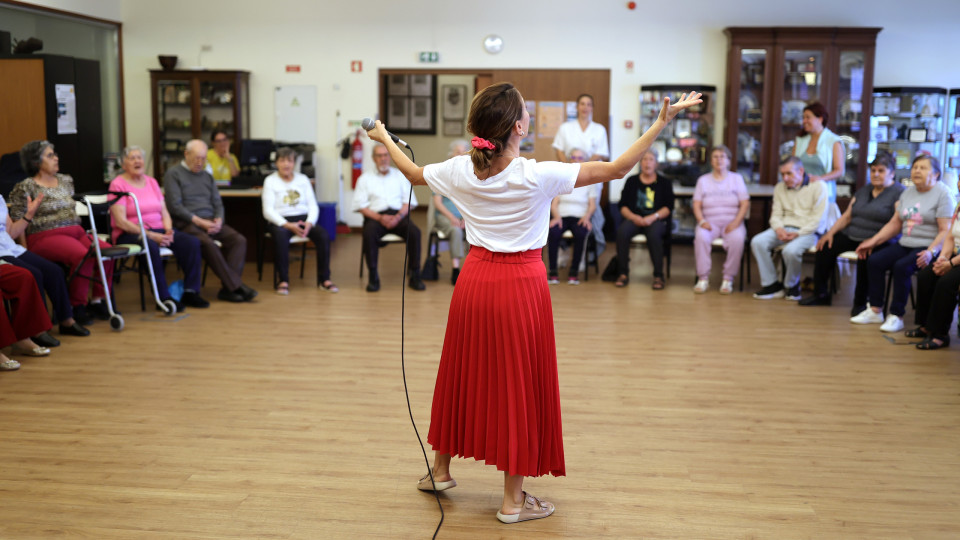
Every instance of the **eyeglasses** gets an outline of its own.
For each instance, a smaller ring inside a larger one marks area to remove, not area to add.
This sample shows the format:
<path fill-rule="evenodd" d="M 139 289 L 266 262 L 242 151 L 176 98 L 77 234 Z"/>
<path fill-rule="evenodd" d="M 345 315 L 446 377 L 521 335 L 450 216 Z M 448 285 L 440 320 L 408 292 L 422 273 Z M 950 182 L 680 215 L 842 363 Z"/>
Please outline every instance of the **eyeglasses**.
<path fill-rule="evenodd" d="M 219 139 L 214 139 L 214 143 L 226 142 L 230 140 L 227 138 L 217 138 Z"/>
<path fill-rule="evenodd" d="M 51 153 L 44 155 L 41 157 L 46 158 L 53 159 L 58 158 L 58 154 L 54 152 L 51 152 Z"/>

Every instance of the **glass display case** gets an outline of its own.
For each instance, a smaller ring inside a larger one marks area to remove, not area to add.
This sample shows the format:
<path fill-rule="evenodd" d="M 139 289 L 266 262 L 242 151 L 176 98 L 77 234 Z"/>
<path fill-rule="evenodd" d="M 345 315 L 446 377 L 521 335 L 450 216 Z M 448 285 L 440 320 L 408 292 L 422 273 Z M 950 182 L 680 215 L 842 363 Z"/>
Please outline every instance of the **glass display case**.
<path fill-rule="evenodd" d="M 713 145 L 714 113 L 716 94 L 716 86 L 698 84 L 678 85 L 645 85 L 640 88 L 640 133 L 646 131 L 658 117 L 664 97 L 669 97 L 673 103 L 685 92 L 701 92 L 703 103 L 679 113 L 667 128 L 659 134 L 653 145 L 661 164 L 660 172 L 680 186 L 694 187 L 699 176 L 710 170 L 708 151 Z M 674 237 L 693 237 L 696 221 L 693 215 L 689 200 L 678 198 L 674 214 Z"/>
<path fill-rule="evenodd" d="M 945 110 L 947 90 L 943 88 L 919 87 L 876 87 L 873 92 L 873 113 L 870 119 L 870 139 L 868 151 L 868 160 L 872 160 L 878 152 L 885 151 L 890 153 L 894 158 L 896 166 L 896 180 L 909 182 L 911 164 L 914 157 L 922 152 L 938 158 L 942 157 L 945 120 Z"/>
<path fill-rule="evenodd" d="M 233 139 L 231 152 L 238 155 L 241 140 L 249 137 L 249 111 L 248 88 L 249 71 L 179 71 L 151 70 L 151 83 L 153 126 L 153 172 L 160 181 L 168 167 L 182 161 L 185 144 L 192 139 L 201 139 L 209 144 L 211 134 L 216 128 L 226 131 Z"/>
<path fill-rule="evenodd" d="M 960 88 L 950 89 L 947 101 L 947 112 L 946 139 L 944 159 L 942 164 L 944 184 L 957 196 L 957 183 L 960 178 L 960 117 L 958 109 L 960 105 Z"/>
<path fill-rule="evenodd" d="M 876 36 L 881 28 L 783 27 L 732 27 L 724 29 L 730 40 L 727 68 L 727 101 L 724 130 L 724 140 L 736 157 L 736 168 L 749 183 L 775 184 L 778 180 L 779 161 L 793 153 L 795 141 L 800 132 L 803 108 L 814 102 L 821 102 L 830 114 L 826 125 L 844 142 L 846 164 L 844 176 L 836 182 L 838 197 L 847 196 L 865 182 L 868 166 L 860 151 L 868 144 L 869 132 L 861 127 L 869 124 L 870 101 L 864 98 L 871 95 Z"/>

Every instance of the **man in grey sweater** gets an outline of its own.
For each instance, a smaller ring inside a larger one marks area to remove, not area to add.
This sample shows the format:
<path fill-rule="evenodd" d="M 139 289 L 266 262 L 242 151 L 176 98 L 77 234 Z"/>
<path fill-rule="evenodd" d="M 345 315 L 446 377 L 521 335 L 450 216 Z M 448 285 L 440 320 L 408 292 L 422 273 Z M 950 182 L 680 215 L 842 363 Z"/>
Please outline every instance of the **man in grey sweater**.
<path fill-rule="evenodd" d="M 202 256 L 222 282 L 222 287 L 218 294 L 220 300 L 235 302 L 251 301 L 258 292 L 243 284 L 241 279 L 246 253 L 246 238 L 224 222 L 224 208 L 213 177 L 205 170 L 207 147 L 203 141 L 191 140 L 186 144 L 185 159 L 181 164 L 168 169 L 164 176 L 165 199 L 167 208 L 173 219 L 176 228 L 200 239 Z M 215 244 L 214 239 L 222 243 L 222 248 Z"/>
<path fill-rule="evenodd" d="M 810 182 L 799 159 L 791 156 L 781 163 L 780 170 L 782 181 L 775 186 L 770 228 L 755 236 L 751 242 L 751 249 L 760 271 L 762 288 L 753 295 L 757 299 L 768 299 L 784 297 L 789 300 L 800 300 L 800 278 L 803 254 L 817 243 L 819 235 L 827 230 L 828 191 L 821 181 Z M 772 250 L 782 245 L 781 254 L 785 268 L 784 282 L 779 281 L 776 267 L 773 261 Z"/>

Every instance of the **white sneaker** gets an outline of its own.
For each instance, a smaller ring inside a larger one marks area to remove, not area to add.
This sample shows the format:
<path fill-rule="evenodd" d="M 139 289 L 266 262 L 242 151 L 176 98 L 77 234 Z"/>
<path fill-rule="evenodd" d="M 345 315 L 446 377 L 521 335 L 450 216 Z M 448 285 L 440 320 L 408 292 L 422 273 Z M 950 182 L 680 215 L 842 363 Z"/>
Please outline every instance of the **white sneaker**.
<path fill-rule="evenodd" d="M 893 333 L 902 331 L 904 327 L 902 319 L 896 315 L 890 314 L 886 320 L 880 328 L 880 331 L 885 332 Z"/>
<path fill-rule="evenodd" d="M 880 324 L 884 322 L 882 314 L 875 312 L 869 307 L 859 314 L 850 318 L 850 322 L 857 324 Z"/>
<path fill-rule="evenodd" d="M 721 285 L 719 289 L 719 294 L 730 295 L 733 291 L 733 282 L 730 280 L 723 280 Z"/>
<path fill-rule="evenodd" d="M 707 292 L 709 284 L 707 280 L 699 279 L 694 286 L 693 291 L 698 294 L 702 294 Z"/>

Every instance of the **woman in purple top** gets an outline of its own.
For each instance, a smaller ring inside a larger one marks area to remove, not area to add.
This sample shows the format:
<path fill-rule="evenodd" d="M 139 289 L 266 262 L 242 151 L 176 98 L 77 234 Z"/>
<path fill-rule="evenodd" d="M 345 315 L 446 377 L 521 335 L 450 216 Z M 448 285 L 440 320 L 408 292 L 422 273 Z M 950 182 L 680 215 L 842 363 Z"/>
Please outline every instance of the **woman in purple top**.
<path fill-rule="evenodd" d="M 746 234 L 744 220 L 750 205 L 749 197 L 743 177 L 738 173 L 729 170 L 732 157 L 731 151 L 725 145 L 717 145 L 710 151 L 712 171 L 698 179 L 693 198 L 693 211 L 698 223 L 695 233 L 694 244 L 696 267 L 698 280 L 694 288 L 694 293 L 706 293 L 709 284 L 708 280 L 710 276 L 712 243 L 717 238 L 723 238 L 723 246 L 727 253 L 723 268 L 723 278 L 719 293 L 730 294 L 733 290 L 732 282 L 737 273 L 744 249 Z"/>

